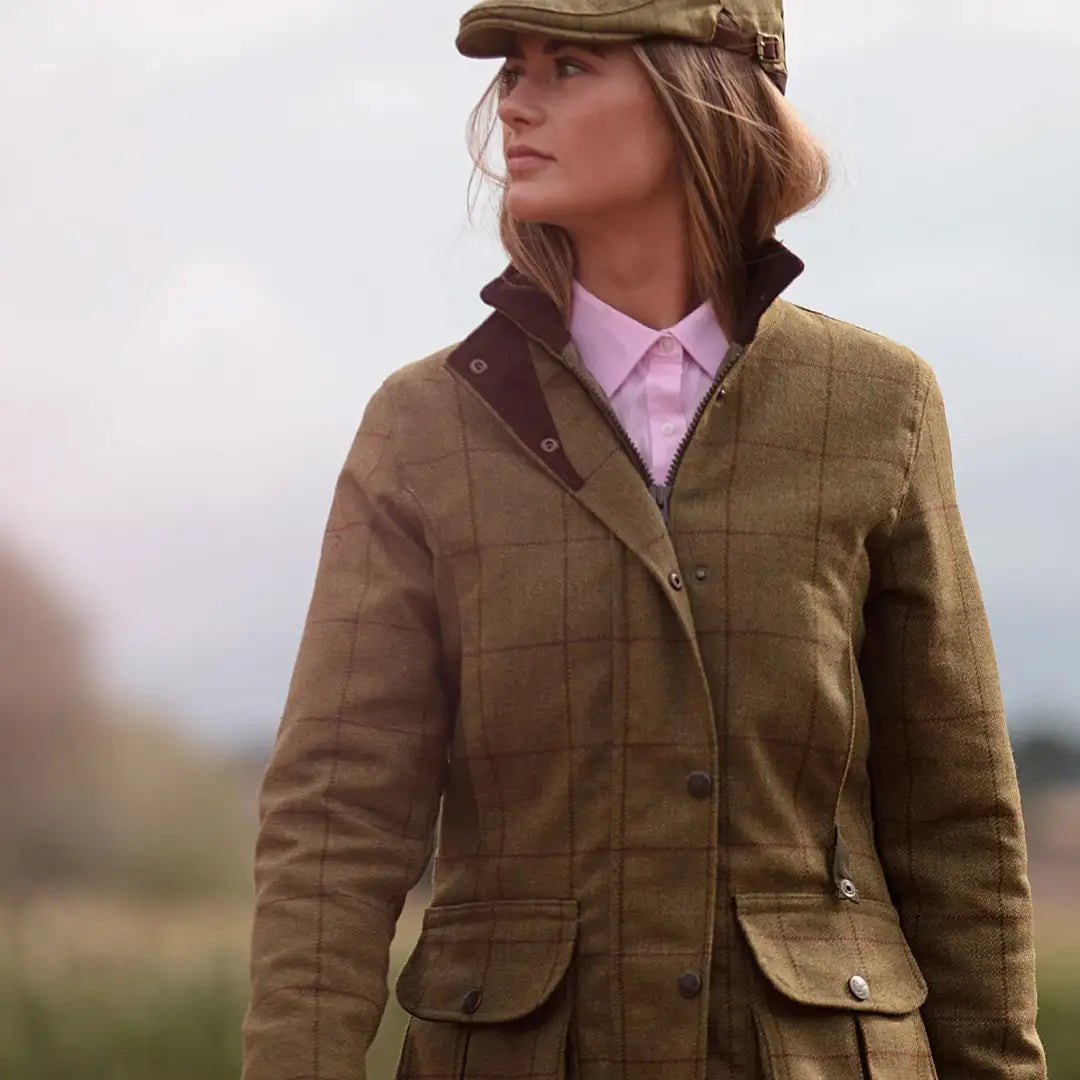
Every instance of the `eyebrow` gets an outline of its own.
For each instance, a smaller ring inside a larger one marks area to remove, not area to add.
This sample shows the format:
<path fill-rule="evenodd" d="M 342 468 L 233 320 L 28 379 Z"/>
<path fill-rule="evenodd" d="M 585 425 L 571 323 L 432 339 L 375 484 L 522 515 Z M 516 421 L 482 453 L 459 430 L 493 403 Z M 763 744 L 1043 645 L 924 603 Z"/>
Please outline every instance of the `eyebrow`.
<path fill-rule="evenodd" d="M 551 38 L 545 42 L 542 51 L 546 54 L 551 54 L 566 48 L 579 48 L 592 53 L 600 57 L 604 56 L 603 45 L 580 41 L 572 41 L 568 39 Z M 519 44 L 515 43 L 505 54 L 507 58 L 522 59 L 523 55 Z"/>

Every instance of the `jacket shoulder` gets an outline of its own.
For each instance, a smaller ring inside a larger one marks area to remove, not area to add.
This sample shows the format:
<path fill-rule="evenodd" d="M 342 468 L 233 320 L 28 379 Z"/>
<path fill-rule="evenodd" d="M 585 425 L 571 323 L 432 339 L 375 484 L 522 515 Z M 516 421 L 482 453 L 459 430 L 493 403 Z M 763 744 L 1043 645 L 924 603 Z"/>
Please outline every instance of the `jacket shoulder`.
<path fill-rule="evenodd" d="M 803 358 L 805 362 L 828 366 L 836 373 L 866 380 L 918 393 L 936 381 L 932 366 L 910 348 L 881 334 L 810 308 L 785 301 L 778 301 L 782 308 L 780 324 L 781 349 L 790 350 L 793 359 Z"/>
<path fill-rule="evenodd" d="M 455 379 L 444 363 L 461 342 L 456 342 L 419 359 L 408 362 L 391 371 L 383 380 L 372 395 L 369 409 L 374 404 L 390 430 L 398 457 L 404 464 L 435 457 L 460 444 L 460 413 L 456 397 L 458 392 Z"/>
<path fill-rule="evenodd" d="M 403 364 L 389 373 L 384 379 L 380 389 L 387 388 L 396 399 L 414 393 L 423 393 L 425 386 L 444 391 L 453 386 L 453 378 L 445 368 L 445 361 L 462 342 L 459 341 L 444 347 L 424 357 Z"/>

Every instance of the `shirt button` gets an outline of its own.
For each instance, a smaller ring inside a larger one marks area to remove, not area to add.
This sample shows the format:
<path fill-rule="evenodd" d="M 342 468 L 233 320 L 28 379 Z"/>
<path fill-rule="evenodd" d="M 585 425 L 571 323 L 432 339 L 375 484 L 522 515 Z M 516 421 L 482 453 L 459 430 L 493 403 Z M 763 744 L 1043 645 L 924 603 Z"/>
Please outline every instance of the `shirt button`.
<path fill-rule="evenodd" d="M 869 996 L 869 989 L 867 981 L 861 975 L 853 975 L 849 981 L 849 987 L 850 991 L 855 998 L 861 1001 L 867 1000 Z"/>
<path fill-rule="evenodd" d="M 674 423 L 666 421 L 661 424 L 660 429 L 661 433 L 666 436 L 671 436 L 676 430 Z"/>
<path fill-rule="evenodd" d="M 702 799 L 706 798 L 711 794 L 712 786 L 712 778 L 708 772 L 694 771 L 687 778 L 687 788 L 691 796 L 695 798 Z"/>
<path fill-rule="evenodd" d="M 666 355 L 674 353 L 679 347 L 675 338 L 670 335 L 663 335 L 658 340 L 657 346 L 660 352 Z"/>
<path fill-rule="evenodd" d="M 695 972 L 686 972 L 678 976 L 677 982 L 679 993 L 685 998 L 692 998 L 698 995 L 701 989 L 701 977 Z"/>

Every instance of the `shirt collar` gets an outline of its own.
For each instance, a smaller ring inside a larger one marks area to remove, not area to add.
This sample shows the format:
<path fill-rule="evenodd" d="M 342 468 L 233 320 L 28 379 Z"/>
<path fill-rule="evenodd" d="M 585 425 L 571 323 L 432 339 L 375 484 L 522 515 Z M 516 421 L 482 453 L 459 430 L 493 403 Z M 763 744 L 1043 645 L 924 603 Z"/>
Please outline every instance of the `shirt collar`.
<path fill-rule="evenodd" d="M 729 344 L 709 302 L 703 303 L 672 327 L 658 330 L 647 326 L 609 305 L 587 290 L 575 279 L 572 284 L 573 303 L 569 330 L 583 361 L 610 398 L 653 344 L 665 334 L 673 336 L 690 356 L 710 377 L 714 377 Z"/>

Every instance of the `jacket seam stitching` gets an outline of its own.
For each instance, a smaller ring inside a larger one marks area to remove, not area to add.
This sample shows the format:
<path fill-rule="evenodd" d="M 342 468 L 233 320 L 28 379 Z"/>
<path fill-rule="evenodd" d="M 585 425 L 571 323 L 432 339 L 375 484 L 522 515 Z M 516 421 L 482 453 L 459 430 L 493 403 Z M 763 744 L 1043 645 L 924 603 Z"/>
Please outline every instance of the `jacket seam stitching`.
<path fill-rule="evenodd" d="M 890 539 L 897 526 L 911 490 L 914 468 L 926 429 L 926 416 L 931 387 L 930 378 L 924 378 L 920 385 L 921 395 L 917 392 L 913 420 L 911 445 L 895 507 L 890 513 L 890 523 L 885 534 L 885 540 Z"/>

